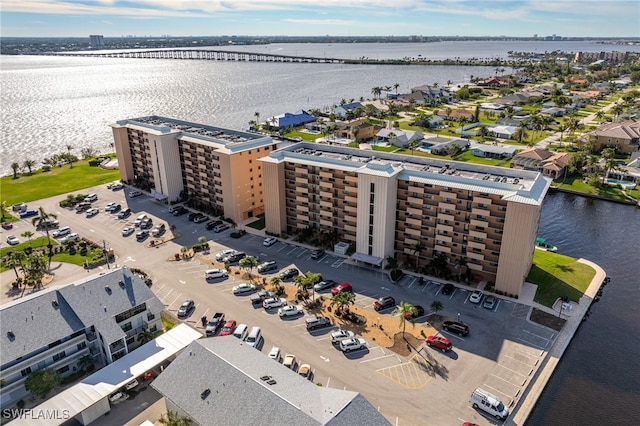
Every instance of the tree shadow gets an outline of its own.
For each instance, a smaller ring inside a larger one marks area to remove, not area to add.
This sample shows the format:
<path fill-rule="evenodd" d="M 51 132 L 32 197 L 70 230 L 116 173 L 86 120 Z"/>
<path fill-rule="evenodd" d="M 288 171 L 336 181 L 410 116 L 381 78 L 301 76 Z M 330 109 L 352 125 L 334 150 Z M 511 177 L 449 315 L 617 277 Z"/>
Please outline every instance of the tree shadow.
<path fill-rule="evenodd" d="M 448 381 L 448 377 L 449 373 L 448 368 L 443 365 L 433 358 L 433 357 L 429 352 L 420 350 L 421 351 L 416 351 L 416 353 L 411 360 L 413 362 L 423 371 L 431 377 L 440 376 L 443 380 Z"/>

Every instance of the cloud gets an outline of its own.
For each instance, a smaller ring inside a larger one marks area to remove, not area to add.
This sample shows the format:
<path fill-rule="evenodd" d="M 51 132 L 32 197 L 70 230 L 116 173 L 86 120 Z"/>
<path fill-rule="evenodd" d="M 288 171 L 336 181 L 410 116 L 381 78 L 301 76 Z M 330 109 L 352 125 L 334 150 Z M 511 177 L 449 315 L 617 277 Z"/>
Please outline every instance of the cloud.
<path fill-rule="evenodd" d="M 328 25 L 349 26 L 354 25 L 356 21 L 333 19 L 284 19 L 285 22 L 300 24 L 311 25 Z"/>

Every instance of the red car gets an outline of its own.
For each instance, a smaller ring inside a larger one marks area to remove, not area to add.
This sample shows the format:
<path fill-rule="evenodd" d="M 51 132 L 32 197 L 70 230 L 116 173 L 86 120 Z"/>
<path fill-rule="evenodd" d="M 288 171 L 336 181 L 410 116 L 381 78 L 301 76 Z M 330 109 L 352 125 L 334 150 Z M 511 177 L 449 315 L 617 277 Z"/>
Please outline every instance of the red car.
<path fill-rule="evenodd" d="M 219 334 L 219 336 L 223 336 L 230 335 L 234 332 L 237 326 L 237 324 L 235 320 L 228 320 L 224 325 L 221 330 Z"/>
<path fill-rule="evenodd" d="M 3 229 L 8 230 L 9 230 L 13 228 L 13 226 L 12 224 L 7 222 L 3 222 L 2 225 L 1 225 Z"/>
<path fill-rule="evenodd" d="M 427 337 L 426 342 L 428 346 L 434 347 L 443 351 L 443 352 L 448 351 L 452 349 L 452 343 L 447 339 L 443 337 L 431 335 Z"/>
<path fill-rule="evenodd" d="M 333 296 L 334 296 L 341 292 L 346 292 L 353 293 L 353 291 L 352 286 L 348 283 L 343 283 L 331 289 L 331 292 Z"/>

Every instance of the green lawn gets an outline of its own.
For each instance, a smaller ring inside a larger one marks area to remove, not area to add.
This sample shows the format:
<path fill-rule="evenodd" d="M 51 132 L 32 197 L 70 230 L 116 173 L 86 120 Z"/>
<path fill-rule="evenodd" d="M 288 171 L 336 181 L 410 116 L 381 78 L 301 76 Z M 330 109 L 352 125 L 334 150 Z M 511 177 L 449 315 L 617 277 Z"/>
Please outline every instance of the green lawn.
<path fill-rule="evenodd" d="M 455 161 L 468 162 L 476 164 L 480 164 L 487 165 L 505 167 L 509 167 L 511 159 L 496 159 L 473 156 L 471 152 L 467 150 L 461 154 L 455 157 Z"/>
<path fill-rule="evenodd" d="M 285 135 L 289 138 L 293 138 L 300 137 L 302 140 L 307 141 L 312 141 L 312 142 L 321 137 L 323 136 L 319 134 L 313 134 L 305 132 L 294 130 Z"/>
<path fill-rule="evenodd" d="M 263 214 L 259 214 L 261 215 L 257 215 L 257 220 L 246 225 L 248 226 L 255 229 L 260 230 L 264 229 L 266 226 L 265 219 L 265 215 Z"/>
<path fill-rule="evenodd" d="M 627 200 L 621 189 L 610 185 L 600 185 L 596 187 L 589 185 L 583 181 L 580 176 L 571 176 L 560 182 L 554 182 L 552 186 L 586 194 L 595 195 L 602 197 L 618 200 Z M 633 197 L 639 190 L 634 190 L 626 192 Z"/>
<path fill-rule="evenodd" d="M 20 202 L 29 202 L 67 193 L 102 184 L 106 184 L 120 178 L 119 170 L 105 170 L 98 167 L 92 167 L 88 165 L 88 160 L 80 160 L 71 168 L 67 165 L 55 168 L 47 172 L 36 171 L 30 176 L 23 174 L 16 179 L 11 176 L 0 178 L 0 185 L 2 189 L 2 201 L 6 201 L 8 206 Z"/>
<path fill-rule="evenodd" d="M 527 282 L 538 285 L 538 289 L 535 296 L 534 300 L 539 303 L 548 307 L 552 307 L 554 302 L 561 296 L 568 296 L 573 302 L 577 302 L 589 285 L 592 279 L 595 275 L 595 270 L 587 265 L 579 263 L 573 258 L 558 254 L 541 250 L 535 250 L 532 267 L 527 277 Z"/>

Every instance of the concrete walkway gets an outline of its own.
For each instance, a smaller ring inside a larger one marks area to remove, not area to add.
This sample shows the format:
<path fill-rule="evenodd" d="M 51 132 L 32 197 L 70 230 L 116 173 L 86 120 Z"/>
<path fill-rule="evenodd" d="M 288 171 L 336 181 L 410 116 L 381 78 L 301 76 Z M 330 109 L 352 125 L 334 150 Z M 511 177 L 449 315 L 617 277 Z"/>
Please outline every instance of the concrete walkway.
<path fill-rule="evenodd" d="M 514 408 L 505 425 L 523 425 L 528 417 L 549 380 L 562 356 L 572 339 L 594 300 L 606 277 L 605 271 L 599 266 L 585 259 L 579 259 L 578 262 L 591 266 L 596 272 L 589 286 L 578 303 L 571 303 L 572 309 L 561 314 L 566 320 L 562 330 L 557 336 L 542 365 L 531 380 L 530 385 L 525 391 Z M 545 307 L 545 311 L 550 310 Z"/>

